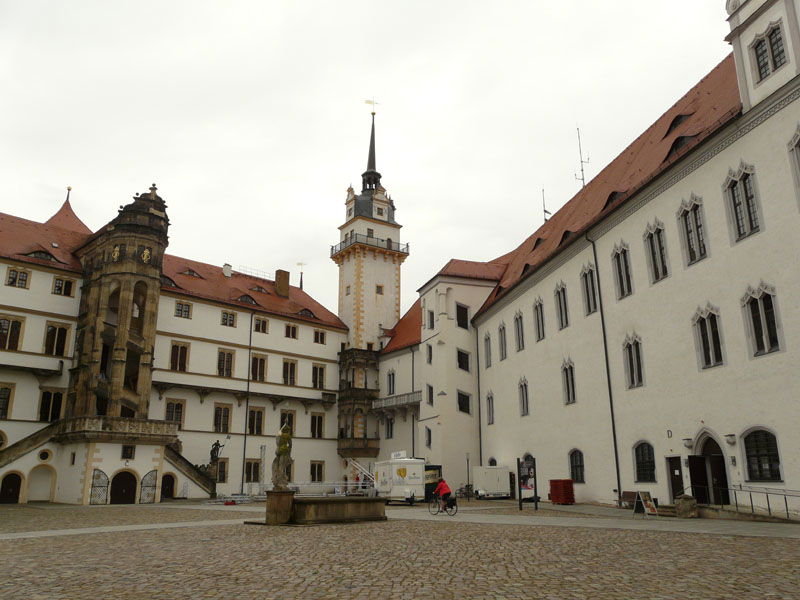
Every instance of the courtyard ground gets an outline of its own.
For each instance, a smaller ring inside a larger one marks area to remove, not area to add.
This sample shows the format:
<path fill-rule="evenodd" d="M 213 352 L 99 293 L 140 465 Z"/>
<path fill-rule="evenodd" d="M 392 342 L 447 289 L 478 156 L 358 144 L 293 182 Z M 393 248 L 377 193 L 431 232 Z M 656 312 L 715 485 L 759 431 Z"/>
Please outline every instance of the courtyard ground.
<path fill-rule="evenodd" d="M 244 519 L 263 518 L 263 506 L 246 505 L 233 507 L 181 504 L 122 507 L 0 506 L 0 599 L 166 599 L 211 598 L 308 599 L 319 598 L 396 600 L 468 598 L 507 599 L 657 599 L 750 597 L 800 599 L 800 525 L 786 525 L 667 519 L 643 521 L 604 515 L 548 508 L 536 515 L 530 510 L 514 513 L 510 506 L 470 503 L 454 517 L 431 517 L 425 508 L 390 508 L 388 523 L 269 528 L 241 524 Z"/>

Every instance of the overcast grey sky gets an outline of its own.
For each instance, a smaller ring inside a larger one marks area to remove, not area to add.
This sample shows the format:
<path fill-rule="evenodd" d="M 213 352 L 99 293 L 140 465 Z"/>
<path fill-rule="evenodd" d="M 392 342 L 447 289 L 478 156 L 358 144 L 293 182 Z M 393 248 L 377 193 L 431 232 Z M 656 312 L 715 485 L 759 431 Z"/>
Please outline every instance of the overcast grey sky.
<path fill-rule="evenodd" d="M 0 210 L 41 222 L 57 210 L 71 184 L 74 210 L 94 230 L 115 216 L 117 207 L 155 181 L 169 208 L 171 253 L 219 265 L 227 262 L 272 272 L 286 267 L 297 284 L 297 261 L 306 262 L 306 290 L 335 312 L 338 274 L 328 255 L 344 219 L 344 198 L 349 183 L 359 189 L 368 147 L 370 96 L 378 99 L 377 163 L 412 251 L 403 271 L 403 311 L 415 300 L 415 290 L 451 257 L 486 261 L 512 249 L 541 224 L 541 187 L 555 209 L 579 190 L 576 127 L 581 127 L 590 178 L 729 53 L 724 0 L 505 1 L 287 1 L 233 2 L 0 0 L 0 166 L 4 190 Z"/>

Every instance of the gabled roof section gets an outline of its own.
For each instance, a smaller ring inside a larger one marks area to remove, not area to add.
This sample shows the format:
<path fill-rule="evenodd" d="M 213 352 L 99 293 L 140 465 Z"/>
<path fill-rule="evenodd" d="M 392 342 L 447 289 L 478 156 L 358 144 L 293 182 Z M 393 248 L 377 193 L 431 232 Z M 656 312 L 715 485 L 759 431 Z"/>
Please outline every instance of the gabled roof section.
<path fill-rule="evenodd" d="M 422 316 L 421 301 L 422 300 L 418 299 L 401 318 L 390 332 L 391 338 L 388 344 L 383 348 L 382 353 L 385 354 L 407 348 L 420 343 L 421 339 Z"/>
<path fill-rule="evenodd" d="M 92 233 L 90 229 L 77 217 L 71 206 L 69 199 L 67 199 L 56 213 L 43 224 L 50 226 L 57 227 L 78 233 L 88 235 Z"/>
<path fill-rule="evenodd" d="M 259 309 L 268 313 L 345 330 L 346 326 L 339 318 L 298 287 L 290 286 L 288 297 L 281 297 L 276 293 L 274 281 L 261 278 L 233 271 L 230 277 L 226 277 L 221 267 L 166 254 L 163 263 L 163 275 L 175 282 L 178 288 L 164 287 L 174 293 L 240 306 L 244 309 L 253 310 L 254 306 L 249 300 L 239 300 L 245 296 L 252 298 Z M 186 273 L 195 271 L 200 277 Z M 260 287 L 264 292 L 256 291 Z"/>
<path fill-rule="evenodd" d="M 475 279 L 499 281 L 503 273 L 505 266 L 501 264 L 455 259 L 451 259 L 438 273 L 438 275 Z"/>
<path fill-rule="evenodd" d="M 492 262 L 503 260 L 508 264 L 499 283 L 477 314 L 479 315 L 517 284 L 522 278 L 534 272 L 561 249 L 566 247 L 589 227 L 626 202 L 643 187 L 690 151 L 741 113 L 741 106 L 733 56 L 729 55 L 693 88 L 677 102 L 546 222 L 513 251 Z M 677 138 L 684 138 L 677 144 L 679 152 L 674 149 Z M 565 239 L 566 232 L 573 232 L 569 239 Z"/>
<path fill-rule="evenodd" d="M 44 224 L 24 219 L 11 215 L 0 213 L 0 257 L 81 273 L 81 264 L 73 254 L 73 250 L 81 246 L 92 232 L 82 233 L 53 225 Z M 27 255 L 37 251 L 46 251 L 59 262 Z"/>

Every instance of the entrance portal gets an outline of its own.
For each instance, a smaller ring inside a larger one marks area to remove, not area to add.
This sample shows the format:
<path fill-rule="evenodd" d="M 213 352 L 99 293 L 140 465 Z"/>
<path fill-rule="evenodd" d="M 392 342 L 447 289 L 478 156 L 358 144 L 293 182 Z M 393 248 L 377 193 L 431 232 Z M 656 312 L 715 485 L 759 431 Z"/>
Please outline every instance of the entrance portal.
<path fill-rule="evenodd" d="M 50 467 L 45 465 L 38 465 L 28 474 L 28 490 L 27 501 L 51 501 L 51 491 L 53 488 L 53 480 L 54 474 Z"/>
<path fill-rule="evenodd" d="M 173 476 L 169 474 L 165 474 L 162 478 L 161 493 L 161 499 L 169 499 L 174 498 L 175 488 L 175 480 Z"/>
<path fill-rule="evenodd" d="M 131 473 L 127 471 L 123 471 L 116 474 L 113 478 L 111 483 L 110 504 L 134 504 L 136 497 L 136 490 L 137 484 L 136 477 Z"/>
<path fill-rule="evenodd" d="M 21 476 L 15 473 L 8 473 L 2 480 L 0 484 L 0 503 L 18 503 L 22 481 Z"/>
<path fill-rule="evenodd" d="M 718 443 L 713 438 L 707 438 L 703 443 L 700 455 L 690 456 L 689 461 L 690 476 L 693 494 L 699 504 L 729 504 L 730 500 L 725 462 L 725 457 Z"/>
<path fill-rule="evenodd" d="M 667 457 L 667 464 L 669 475 L 671 500 L 674 503 L 676 496 L 684 493 L 684 487 L 681 461 L 680 457 Z"/>

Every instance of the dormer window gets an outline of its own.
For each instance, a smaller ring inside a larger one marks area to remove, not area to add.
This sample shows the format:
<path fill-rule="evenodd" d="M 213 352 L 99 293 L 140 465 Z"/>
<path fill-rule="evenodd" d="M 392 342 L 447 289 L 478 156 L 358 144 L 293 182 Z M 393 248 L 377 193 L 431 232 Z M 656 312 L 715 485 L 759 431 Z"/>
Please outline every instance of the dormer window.
<path fill-rule="evenodd" d="M 308 309 L 303 308 L 305 309 L 300 310 L 298 314 L 302 316 L 303 316 L 311 318 L 316 318 L 313 312 Z"/>
<path fill-rule="evenodd" d="M 676 138 L 671 147 L 665 160 L 669 160 L 676 155 L 685 147 L 698 136 L 694 135 L 691 136 L 680 136 Z"/>
<path fill-rule="evenodd" d="M 688 114 L 680 114 L 675 117 L 669 126 L 667 131 L 664 137 L 668 136 L 671 133 L 677 129 L 680 125 L 691 117 L 693 113 Z"/>
<path fill-rule="evenodd" d="M 752 47 L 752 51 L 755 59 L 755 68 L 759 82 L 763 80 L 786 63 L 786 54 L 780 25 L 775 25 L 762 36 L 756 40 Z"/>
<path fill-rule="evenodd" d="M 49 252 L 43 251 L 38 250 L 33 252 L 26 254 L 26 256 L 39 259 L 48 260 L 54 262 L 58 262 Z"/>
<path fill-rule="evenodd" d="M 257 285 L 250 288 L 249 287 L 250 291 L 254 291 L 262 293 L 268 293 L 266 289 L 263 286 Z"/>
<path fill-rule="evenodd" d="M 378 216 L 383 216 L 384 214 L 384 209 L 380 207 L 379 206 L 376 210 Z"/>
<path fill-rule="evenodd" d="M 245 294 L 245 295 L 240 296 L 237 300 L 240 302 L 242 302 L 254 305 L 257 304 L 255 300 L 250 296 Z"/>
<path fill-rule="evenodd" d="M 161 281 L 162 285 L 170 287 L 178 287 L 174 281 L 169 277 L 165 275 L 161 275 Z"/>
<path fill-rule="evenodd" d="M 199 273 L 194 270 L 190 268 L 187 268 L 186 270 L 180 273 L 180 274 L 194 277 L 198 278 L 202 278 L 202 277 Z"/>

